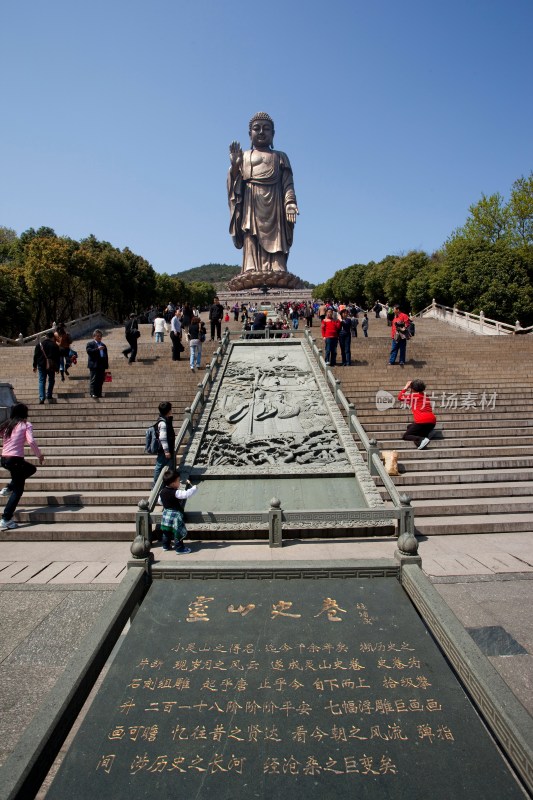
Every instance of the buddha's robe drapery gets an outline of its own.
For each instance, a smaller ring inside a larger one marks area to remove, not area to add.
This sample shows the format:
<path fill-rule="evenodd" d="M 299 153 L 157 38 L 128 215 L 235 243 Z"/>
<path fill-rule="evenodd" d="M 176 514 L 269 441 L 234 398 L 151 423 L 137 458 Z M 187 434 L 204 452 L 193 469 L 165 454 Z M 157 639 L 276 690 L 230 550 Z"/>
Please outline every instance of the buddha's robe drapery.
<path fill-rule="evenodd" d="M 228 175 L 228 198 L 230 209 L 230 232 L 236 247 L 243 250 L 243 262 L 242 271 L 286 271 L 289 251 L 292 244 L 294 225 L 286 220 L 286 208 L 289 203 L 296 205 L 292 169 L 287 155 L 280 151 L 268 151 L 248 150 L 243 153 L 243 162 L 237 176 Z"/>

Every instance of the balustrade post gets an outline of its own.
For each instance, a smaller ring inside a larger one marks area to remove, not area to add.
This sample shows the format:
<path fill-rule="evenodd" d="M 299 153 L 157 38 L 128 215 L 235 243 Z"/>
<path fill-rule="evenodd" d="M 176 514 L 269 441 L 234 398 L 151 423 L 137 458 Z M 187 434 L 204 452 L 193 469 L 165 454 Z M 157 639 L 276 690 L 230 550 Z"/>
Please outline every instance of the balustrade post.
<path fill-rule="evenodd" d="M 369 446 L 367 458 L 367 465 L 370 473 L 373 477 L 379 473 L 374 463 L 373 456 L 375 454 L 379 454 L 379 448 L 377 445 L 377 439 L 373 438 L 369 440 Z"/>
<path fill-rule="evenodd" d="M 282 516 L 281 503 L 279 499 L 274 497 L 270 500 L 269 519 L 269 545 L 271 548 L 283 546 L 282 533 Z"/>
<path fill-rule="evenodd" d="M 352 435 L 355 433 L 355 426 L 352 421 L 352 413 L 355 413 L 355 406 L 353 402 L 349 402 L 348 405 L 348 420 L 349 430 Z"/>
<path fill-rule="evenodd" d="M 152 531 L 151 516 L 148 507 L 148 503 L 145 499 L 138 502 L 139 511 L 136 512 L 136 535 L 130 548 L 130 551 L 134 559 L 142 559 L 149 558 L 151 554 L 151 539 Z"/>

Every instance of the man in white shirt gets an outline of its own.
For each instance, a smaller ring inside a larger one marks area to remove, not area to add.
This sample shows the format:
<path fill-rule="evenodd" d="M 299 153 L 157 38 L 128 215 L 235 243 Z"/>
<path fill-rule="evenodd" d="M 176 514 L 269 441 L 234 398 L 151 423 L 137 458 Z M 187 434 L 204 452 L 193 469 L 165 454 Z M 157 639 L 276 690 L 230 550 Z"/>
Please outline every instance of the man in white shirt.
<path fill-rule="evenodd" d="M 163 343 L 164 337 L 164 333 L 166 329 L 165 319 L 159 311 L 156 317 L 153 322 L 153 329 L 152 333 L 155 334 L 155 343 Z"/>
<path fill-rule="evenodd" d="M 172 361 L 180 361 L 180 354 L 183 348 L 181 344 L 182 333 L 181 330 L 181 310 L 176 310 L 170 324 L 170 336 L 172 343 Z"/>

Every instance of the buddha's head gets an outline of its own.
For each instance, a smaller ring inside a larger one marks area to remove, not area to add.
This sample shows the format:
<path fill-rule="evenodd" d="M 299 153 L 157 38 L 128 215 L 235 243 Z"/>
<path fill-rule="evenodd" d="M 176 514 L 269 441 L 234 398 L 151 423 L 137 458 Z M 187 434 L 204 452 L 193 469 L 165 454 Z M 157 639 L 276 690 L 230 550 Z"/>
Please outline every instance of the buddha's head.
<path fill-rule="evenodd" d="M 252 146 L 258 149 L 268 149 L 272 146 L 275 131 L 274 128 L 274 122 L 270 116 L 265 112 L 257 112 L 251 119 L 249 123 L 249 133 Z"/>

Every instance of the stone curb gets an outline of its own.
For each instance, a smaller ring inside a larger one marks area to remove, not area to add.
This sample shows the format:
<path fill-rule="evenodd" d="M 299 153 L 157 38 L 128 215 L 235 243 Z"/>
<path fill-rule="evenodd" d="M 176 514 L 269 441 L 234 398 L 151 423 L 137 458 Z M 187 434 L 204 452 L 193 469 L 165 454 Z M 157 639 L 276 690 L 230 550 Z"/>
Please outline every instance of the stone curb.
<path fill-rule="evenodd" d="M 105 610 L 86 637 L 49 694 L 2 769 L 2 785 L 0 789 L 0 800 L 29 800 L 36 795 L 70 729 L 81 709 L 128 619 L 142 599 L 146 589 L 145 574 L 143 570 L 130 570 L 112 596 Z"/>
<path fill-rule="evenodd" d="M 521 777 L 529 791 L 533 793 L 533 719 L 513 694 L 491 663 L 482 653 L 457 618 L 445 603 L 423 571 L 416 565 L 404 564 L 402 568 L 401 581 L 406 592 L 439 644 L 477 709 L 486 722 L 489 730 L 496 739 L 515 770 Z"/>

